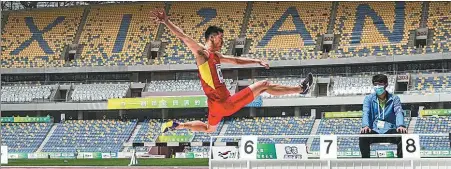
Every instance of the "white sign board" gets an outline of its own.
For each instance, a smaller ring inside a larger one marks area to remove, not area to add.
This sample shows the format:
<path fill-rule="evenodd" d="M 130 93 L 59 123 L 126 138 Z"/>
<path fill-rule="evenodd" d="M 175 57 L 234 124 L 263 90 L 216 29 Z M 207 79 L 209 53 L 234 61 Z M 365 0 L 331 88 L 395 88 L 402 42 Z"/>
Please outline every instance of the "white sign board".
<path fill-rule="evenodd" d="M 415 134 L 405 134 L 407 135 L 402 135 L 403 157 L 404 158 L 413 159 L 417 159 L 421 158 L 420 154 L 420 150 L 419 135 Z"/>
<path fill-rule="evenodd" d="M 228 159 L 238 159 L 238 150 L 236 147 L 232 146 L 214 146 L 213 148 L 212 146 L 212 151 L 213 159 L 227 160 Z"/>
<path fill-rule="evenodd" d="M 8 164 L 8 150 L 7 146 L 1 146 L 1 164 Z"/>
<path fill-rule="evenodd" d="M 304 144 L 276 144 L 275 147 L 276 149 L 277 159 L 308 159 L 308 155 L 306 149 L 306 145 Z"/>
<path fill-rule="evenodd" d="M 257 145 L 258 141 L 257 137 L 253 136 L 243 136 L 241 139 L 240 143 L 240 147 L 239 151 L 240 155 L 240 159 L 249 159 L 249 160 L 253 159 L 257 159 Z"/>
<path fill-rule="evenodd" d="M 335 135 L 321 135 L 320 140 L 320 159 L 337 159 L 337 136 Z"/>

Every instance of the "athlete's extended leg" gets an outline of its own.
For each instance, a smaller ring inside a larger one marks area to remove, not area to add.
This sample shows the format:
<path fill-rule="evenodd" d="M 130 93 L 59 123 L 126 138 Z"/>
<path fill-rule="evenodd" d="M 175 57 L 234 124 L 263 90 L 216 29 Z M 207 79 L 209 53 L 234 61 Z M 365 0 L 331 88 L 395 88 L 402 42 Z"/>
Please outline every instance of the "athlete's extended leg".
<path fill-rule="evenodd" d="M 194 121 L 182 123 L 178 123 L 173 121 L 170 121 L 163 124 L 162 125 L 162 131 L 163 133 L 168 131 L 171 130 L 175 130 L 186 129 L 190 130 L 194 132 L 202 132 L 211 133 L 215 131 L 216 131 L 217 126 L 208 125 L 208 124 L 201 121 Z"/>
<path fill-rule="evenodd" d="M 285 86 L 277 84 L 271 84 L 270 82 L 266 81 L 260 81 L 249 86 L 249 87 L 252 91 L 254 95 L 254 97 L 256 97 L 261 94 L 261 93 L 266 92 L 272 95 L 277 96 L 282 95 L 299 93 L 301 94 L 305 94 L 308 92 L 313 81 L 313 77 L 310 73 L 299 86 Z"/>

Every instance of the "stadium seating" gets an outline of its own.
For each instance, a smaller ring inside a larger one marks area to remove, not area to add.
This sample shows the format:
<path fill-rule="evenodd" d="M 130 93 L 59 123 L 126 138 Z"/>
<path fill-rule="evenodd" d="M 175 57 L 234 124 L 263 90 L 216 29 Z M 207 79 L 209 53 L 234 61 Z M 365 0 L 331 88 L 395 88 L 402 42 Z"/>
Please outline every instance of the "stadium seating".
<path fill-rule="evenodd" d="M 80 85 L 76 85 L 71 97 L 73 102 L 74 101 L 100 101 L 107 100 L 111 98 L 121 98 L 125 97 L 130 87 L 129 84 L 82 84 Z"/>
<path fill-rule="evenodd" d="M 145 47 L 150 41 L 154 40 L 158 29 L 158 25 L 150 15 L 150 11 L 156 8 L 164 8 L 163 2 L 149 2 L 147 3 L 117 4 L 113 5 L 102 5 L 92 6 L 81 35 L 80 42 L 83 46 L 83 50 L 81 55 L 81 59 L 70 64 L 73 66 L 102 66 L 125 65 L 142 65 L 147 63 L 147 59 L 144 54 Z"/>
<path fill-rule="evenodd" d="M 327 24 L 330 17 L 332 2 L 254 2 L 249 21 L 246 37 L 252 40 L 249 52 L 252 57 L 259 58 L 266 58 L 269 60 L 287 60 L 310 59 L 315 59 L 321 55 L 321 52 L 315 51 L 315 46 L 318 36 L 327 32 Z"/>
<path fill-rule="evenodd" d="M 191 91 L 201 91 L 203 90 L 201 85 L 200 80 L 167 80 L 165 81 L 151 81 L 147 86 L 147 91 L 150 92 L 172 92 Z M 232 88 L 232 84 L 233 80 L 231 79 L 225 79 L 225 83 L 229 90 L 233 89 Z"/>
<path fill-rule="evenodd" d="M 451 130 L 451 117 L 449 116 L 432 116 L 428 117 L 418 117 L 414 133 L 418 133 L 423 134 L 428 133 L 432 134 L 437 133 L 449 133 Z M 437 136 L 420 136 L 420 142 L 421 150 L 450 150 L 449 140 L 447 136 L 443 137 Z"/>
<path fill-rule="evenodd" d="M 137 123 L 135 120 L 131 121 L 103 120 L 70 120 L 63 123 L 57 124 L 57 127 L 53 134 L 45 145 L 42 151 L 45 152 L 76 152 L 77 149 L 81 152 L 118 152 L 122 149 L 122 144 L 128 140 Z"/>
<path fill-rule="evenodd" d="M 356 134 L 360 133 L 361 126 L 362 122 L 361 123 L 361 118 L 334 118 L 330 119 L 322 119 L 316 134 L 321 135 L 327 135 L 332 134 L 336 135 L 345 134 Z M 359 146 L 359 139 L 356 137 L 350 137 L 346 138 L 342 137 L 338 137 L 338 152 L 356 151 L 360 152 Z M 372 149 L 383 150 L 396 150 L 396 145 L 382 145 L 374 144 L 371 145 Z M 311 150 L 314 151 L 320 151 L 319 142 L 319 138 L 315 138 L 312 143 Z M 405 123 L 408 128 L 410 122 L 410 118 L 405 118 Z"/>
<path fill-rule="evenodd" d="M 431 28 L 434 32 L 433 41 L 432 45 L 428 47 L 425 51 L 428 53 L 433 52 L 449 52 L 451 47 L 451 24 L 450 26 L 451 18 L 449 17 L 451 14 L 451 2 L 447 1 L 448 2 L 429 2 L 429 13 L 427 25 L 430 30 Z"/>
<path fill-rule="evenodd" d="M 51 96 L 52 91 L 56 90 L 57 85 L 18 85 L 14 86 L 2 86 L 1 91 L 1 102 L 31 102 L 36 100 L 40 100 L 42 101 L 50 99 L 50 94 Z"/>
<path fill-rule="evenodd" d="M 230 135 L 236 136 L 245 135 L 305 135 L 310 134 L 312 128 L 315 120 L 308 117 L 255 117 L 253 118 L 235 118 L 228 122 L 228 127 L 225 135 Z M 272 139 L 268 138 L 259 138 L 259 143 L 306 143 L 307 138 L 276 138 Z M 230 138 L 223 138 L 222 142 L 240 141 L 238 139 Z"/>
<path fill-rule="evenodd" d="M 226 52 L 229 48 L 230 40 L 233 40 L 239 36 L 241 29 L 246 8 L 246 2 L 198 2 L 194 3 L 190 2 L 173 2 L 170 7 L 169 14 L 172 22 L 179 26 L 188 36 L 199 42 L 205 42 L 204 33 L 208 26 L 215 25 L 224 29 L 224 43 L 222 52 Z M 166 56 L 156 60 L 155 64 L 194 64 L 195 62 L 194 56 L 190 50 L 174 35 L 165 27 L 165 31 L 160 39 L 164 42 L 168 42 L 165 52 Z"/>
<path fill-rule="evenodd" d="M 288 77 L 284 78 L 273 78 L 259 79 L 255 79 L 254 82 L 256 82 L 262 80 L 267 80 L 271 82 L 273 84 L 277 84 L 287 86 L 299 86 L 300 84 L 304 79 L 293 77 Z M 300 93 L 286 95 L 276 96 L 274 96 L 266 92 L 264 92 L 260 95 L 264 98 L 279 98 L 298 97 L 304 97 L 307 95 L 299 94 Z"/>
<path fill-rule="evenodd" d="M 406 55 L 414 53 L 414 49 L 407 46 L 410 32 L 419 28 L 422 9 L 422 2 L 339 2 L 335 24 L 335 33 L 340 35 L 340 43 L 338 49 L 330 56 L 335 57 L 355 57 L 376 56 L 399 55 Z"/>
<path fill-rule="evenodd" d="M 336 96 L 357 95 L 364 95 L 369 94 L 374 92 L 372 81 L 372 76 L 368 76 L 346 77 L 342 77 L 338 76 L 332 78 L 333 82 L 331 95 Z M 396 84 L 396 76 L 393 76 L 389 75 L 388 78 L 388 83 L 389 85 L 386 90 L 393 94 L 395 88 L 394 84 Z"/>
<path fill-rule="evenodd" d="M 151 120 L 146 120 L 142 125 L 135 138 L 135 139 L 132 141 L 136 143 L 151 142 L 155 142 L 160 133 L 161 127 L 161 121 L 156 119 L 149 119 Z"/>
<path fill-rule="evenodd" d="M 8 145 L 8 153 L 31 153 L 36 151 L 52 127 L 52 123 L 1 123 L 2 129 L 1 128 L 2 141 L 2 145 Z"/>
<path fill-rule="evenodd" d="M 12 11 L 8 16 L 8 20 L 2 33 L 2 43 L 1 66 L 8 68 L 48 67 L 55 67 L 62 66 L 64 62 L 60 57 L 65 46 L 73 43 L 77 29 L 81 20 L 84 8 L 80 7 L 71 7 L 69 8 L 29 10 Z"/>
<path fill-rule="evenodd" d="M 432 73 L 434 74 L 431 76 L 425 76 L 421 74 L 418 75 L 413 82 L 414 86 L 413 90 L 415 90 L 421 93 L 421 94 L 432 93 L 437 93 L 442 92 L 447 93 L 451 93 L 451 84 L 450 82 L 451 76 Z"/>

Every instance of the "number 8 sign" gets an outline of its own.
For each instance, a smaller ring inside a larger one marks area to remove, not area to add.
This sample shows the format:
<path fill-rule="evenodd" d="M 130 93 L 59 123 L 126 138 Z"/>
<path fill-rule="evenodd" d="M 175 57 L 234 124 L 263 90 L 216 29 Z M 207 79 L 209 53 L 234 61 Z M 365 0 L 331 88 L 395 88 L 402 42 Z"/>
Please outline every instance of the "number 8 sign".
<path fill-rule="evenodd" d="M 240 159 L 257 159 L 257 141 L 258 141 L 257 137 L 253 136 L 244 136 L 241 138 L 240 145 Z"/>
<path fill-rule="evenodd" d="M 402 135 L 403 156 L 403 158 L 421 158 L 420 155 L 420 148 L 419 139 L 419 135 L 415 134 L 405 134 L 407 135 Z"/>

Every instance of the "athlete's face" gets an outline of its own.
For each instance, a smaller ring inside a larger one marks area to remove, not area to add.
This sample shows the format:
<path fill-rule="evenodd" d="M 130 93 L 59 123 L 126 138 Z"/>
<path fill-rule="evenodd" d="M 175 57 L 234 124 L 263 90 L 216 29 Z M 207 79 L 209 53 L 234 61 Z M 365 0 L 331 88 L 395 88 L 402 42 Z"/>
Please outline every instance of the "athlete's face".
<path fill-rule="evenodd" d="M 219 33 L 217 34 L 213 34 L 210 38 L 211 44 L 212 42 L 212 46 L 215 50 L 219 51 L 222 47 L 223 43 L 223 33 Z"/>

